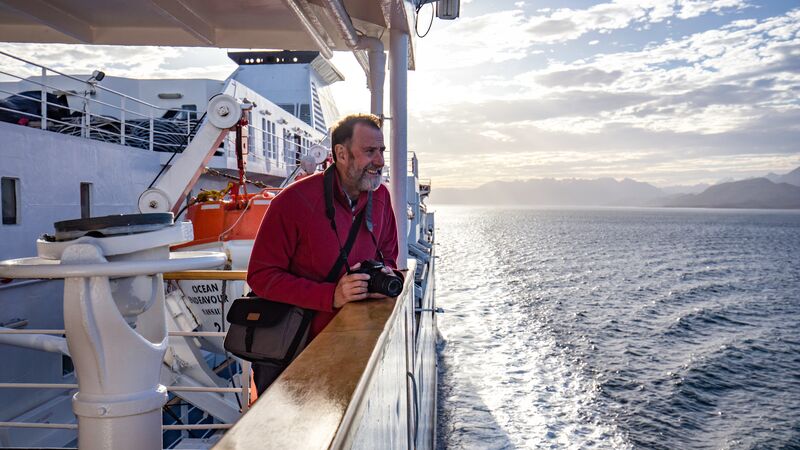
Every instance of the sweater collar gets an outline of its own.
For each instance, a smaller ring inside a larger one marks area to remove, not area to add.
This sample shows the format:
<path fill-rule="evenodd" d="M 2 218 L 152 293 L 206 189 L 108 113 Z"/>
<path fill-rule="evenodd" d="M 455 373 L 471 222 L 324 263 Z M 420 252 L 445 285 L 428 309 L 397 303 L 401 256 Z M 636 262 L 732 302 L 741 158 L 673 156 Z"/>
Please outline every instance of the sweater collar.
<path fill-rule="evenodd" d="M 334 197 L 339 204 L 346 208 L 346 209 L 355 213 L 360 212 L 365 206 L 367 201 L 368 193 L 364 191 L 360 191 L 356 203 L 355 208 L 351 207 L 350 200 L 345 192 L 342 184 L 340 181 L 338 170 L 334 170 L 335 175 L 334 178 Z"/>

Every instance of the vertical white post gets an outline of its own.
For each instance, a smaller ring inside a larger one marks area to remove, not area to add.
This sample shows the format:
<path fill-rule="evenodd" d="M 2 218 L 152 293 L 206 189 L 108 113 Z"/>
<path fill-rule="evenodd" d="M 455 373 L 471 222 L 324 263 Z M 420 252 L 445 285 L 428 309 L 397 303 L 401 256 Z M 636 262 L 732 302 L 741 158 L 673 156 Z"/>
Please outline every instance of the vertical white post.
<path fill-rule="evenodd" d="M 167 344 L 163 282 L 160 275 L 138 278 L 140 288 L 127 290 L 121 289 L 112 295 L 112 284 L 108 277 L 96 276 L 66 278 L 64 284 L 64 319 L 67 343 L 74 363 L 80 390 L 73 396 L 72 407 L 78 421 L 78 443 L 82 450 L 117 449 L 121 450 L 162 449 L 162 407 L 168 399 L 166 388 L 159 383 L 159 375 Z M 64 250 L 60 264 L 103 264 L 108 262 L 94 244 L 74 244 Z M 129 301 L 154 298 L 154 302 L 145 312 L 136 316 L 137 330 L 131 328 L 114 301 L 118 295 Z M 169 253 L 168 247 L 162 247 L 133 254 L 124 255 L 124 259 L 128 261 L 155 255 L 167 258 Z"/>
<path fill-rule="evenodd" d="M 187 127 L 187 132 L 186 130 L 187 135 L 186 144 L 184 148 L 185 149 L 191 142 L 191 128 L 192 130 L 191 123 L 191 112 L 187 111 L 186 110 L 187 119 L 186 117 Z"/>
<path fill-rule="evenodd" d="M 47 69 L 43 67 L 41 69 L 41 76 L 42 80 L 41 85 L 41 129 L 46 130 L 47 128 L 47 90 L 45 85 L 46 83 L 46 73 Z"/>
<path fill-rule="evenodd" d="M 89 103 L 85 93 L 84 98 L 84 113 L 82 117 L 82 137 L 86 138 L 90 138 L 89 128 L 90 124 L 89 107 Z"/>
<path fill-rule="evenodd" d="M 243 415 L 249 410 L 250 396 L 250 388 L 252 373 L 252 367 L 250 362 L 242 360 L 241 363 L 241 373 L 240 380 L 242 388 L 242 406 L 241 410 Z"/>
<path fill-rule="evenodd" d="M 149 123 L 149 150 L 153 152 L 154 144 L 153 146 L 154 136 L 154 123 L 153 112 L 151 108 L 150 112 Z"/>
<path fill-rule="evenodd" d="M 120 116 L 120 141 L 121 145 L 126 145 L 126 101 L 125 96 L 121 97 Z"/>
<path fill-rule="evenodd" d="M 407 269 L 407 260 L 408 248 L 407 243 L 408 225 L 407 202 L 407 80 L 409 35 L 396 29 L 391 29 L 390 34 L 390 64 L 391 128 L 391 180 L 390 184 L 392 201 L 397 227 L 399 255 L 397 261 L 398 269 L 402 270 Z"/>

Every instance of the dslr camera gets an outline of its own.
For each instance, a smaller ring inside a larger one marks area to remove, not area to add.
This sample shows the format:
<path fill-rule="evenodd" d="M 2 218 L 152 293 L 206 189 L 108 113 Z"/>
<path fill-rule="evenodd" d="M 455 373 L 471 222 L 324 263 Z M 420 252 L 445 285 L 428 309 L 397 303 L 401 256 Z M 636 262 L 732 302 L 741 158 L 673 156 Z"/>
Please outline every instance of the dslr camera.
<path fill-rule="evenodd" d="M 402 292 L 403 286 L 403 281 L 398 275 L 385 273 L 381 270 L 386 266 L 384 264 L 375 260 L 366 260 L 361 262 L 360 268 L 351 273 L 362 273 L 367 274 L 371 277 L 368 281 L 368 292 L 373 293 L 379 293 L 391 297 L 396 297 Z"/>

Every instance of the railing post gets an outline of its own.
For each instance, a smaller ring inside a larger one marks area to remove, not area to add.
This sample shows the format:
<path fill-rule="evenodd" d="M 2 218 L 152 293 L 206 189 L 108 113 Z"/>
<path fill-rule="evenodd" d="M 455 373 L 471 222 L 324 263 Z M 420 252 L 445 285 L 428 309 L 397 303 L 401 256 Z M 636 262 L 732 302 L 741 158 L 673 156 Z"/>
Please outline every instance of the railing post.
<path fill-rule="evenodd" d="M 191 116 L 189 112 L 187 110 L 186 127 L 187 138 L 186 141 L 186 147 L 191 141 Z"/>
<path fill-rule="evenodd" d="M 126 119 L 126 99 L 123 95 L 121 98 L 120 115 L 120 141 L 121 145 L 126 145 L 126 127 L 125 123 Z"/>
<path fill-rule="evenodd" d="M 84 97 L 83 99 L 84 103 L 83 108 L 83 114 L 81 118 L 81 129 L 82 137 L 87 138 L 89 137 L 88 130 L 88 122 L 87 118 L 88 108 L 88 101 L 84 93 Z"/>
<path fill-rule="evenodd" d="M 242 416 L 249 410 L 250 396 L 250 388 L 252 373 L 251 366 L 251 362 L 242 360 L 241 363 L 241 373 L 240 380 L 242 388 Z"/>
<path fill-rule="evenodd" d="M 41 97 L 41 129 L 46 130 L 47 128 L 47 100 L 46 79 L 46 73 L 47 69 L 43 67 L 41 69 L 42 84 Z"/>
<path fill-rule="evenodd" d="M 149 150 L 153 152 L 154 146 L 153 144 L 154 140 L 154 124 L 153 111 L 154 110 L 150 109 L 149 126 Z"/>

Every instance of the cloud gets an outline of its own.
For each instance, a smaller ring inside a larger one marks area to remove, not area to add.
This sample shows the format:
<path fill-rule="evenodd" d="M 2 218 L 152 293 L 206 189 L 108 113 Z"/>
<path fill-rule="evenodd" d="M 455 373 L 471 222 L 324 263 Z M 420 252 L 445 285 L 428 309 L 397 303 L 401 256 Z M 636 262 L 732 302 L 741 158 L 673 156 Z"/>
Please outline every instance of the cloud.
<path fill-rule="evenodd" d="M 800 30 L 800 13 L 796 9 L 786 15 L 757 22 L 742 22 L 649 46 L 639 51 L 602 54 L 590 59 L 567 63 L 552 62 L 547 68 L 528 72 L 513 78 L 521 86 L 528 86 L 529 100 L 543 107 L 564 102 L 572 107 L 547 109 L 551 116 L 530 117 L 528 108 L 520 107 L 521 99 L 507 104 L 525 120 L 540 119 L 547 129 L 561 128 L 566 132 L 603 131 L 602 123 L 621 124 L 658 131 L 666 129 L 707 134 L 726 132 L 760 120 L 768 110 L 786 111 L 800 107 L 796 101 L 796 92 L 800 87 L 800 39 L 796 37 Z M 583 119 L 575 119 L 576 111 Z M 765 33 L 772 38 L 764 40 Z M 564 121 L 563 116 L 573 117 Z"/>
<path fill-rule="evenodd" d="M 613 83 L 623 75 L 622 71 L 617 70 L 609 72 L 595 68 L 589 67 L 558 71 L 546 73 L 538 76 L 537 81 L 541 84 L 549 87 L 558 86 L 572 86 L 601 85 Z"/>
<path fill-rule="evenodd" d="M 491 12 L 475 17 L 462 16 L 457 22 L 441 25 L 437 22 L 437 27 L 418 56 L 422 66 L 430 70 L 447 70 L 521 59 L 532 54 L 534 45 L 574 40 L 592 31 L 605 32 L 626 28 L 633 23 L 655 23 L 671 18 L 685 19 L 699 16 L 707 13 L 741 9 L 747 7 L 745 0 L 677 0 L 670 2 L 659 0 L 615 0 L 583 9 L 540 9 L 532 15 L 526 15 L 522 8 L 524 2 L 515 2 L 515 9 Z"/>
<path fill-rule="evenodd" d="M 720 12 L 726 10 L 740 10 L 748 6 L 744 0 L 678 0 L 671 2 L 660 0 L 615 0 L 611 2 L 598 4 L 585 9 L 562 8 L 553 10 L 539 10 L 545 14 L 529 17 L 527 30 L 533 42 L 548 43 L 561 42 L 575 39 L 593 31 L 604 33 L 625 28 L 634 23 L 658 23 L 674 17 L 685 20 L 713 12 Z"/>
<path fill-rule="evenodd" d="M 200 78 L 225 79 L 237 66 L 228 59 L 224 50 L 220 49 L 168 47 L 98 46 L 53 44 L 22 44 L 0 43 L 0 49 L 22 58 L 41 63 L 59 71 L 70 74 L 87 74 L 96 69 L 102 70 L 111 76 L 138 78 Z M 38 69 L 30 65 L 20 65 L 27 75 L 38 75 Z M 7 58 L 3 57 L 3 65 L 6 66 Z"/>
<path fill-rule="evenodd" d="M 628 177 L 659 182 L 684 182 L 714 181 L 726 177 L 756 176 L 770 170 L 783 173 L 800 165 L 800 57 L 800 10 L 796 9 L 772 18 L 736 20 L 723 26 L 649 44 L 637 50 L 596 54 L 571 61 L 548 60 L 543 68 L 476 79 L 452 96 L 443 83 L 438 90 L 427 91 L 427 110 L 413 113 L 412 144 L 423 161 L 432 158 L 441 185 L 477 185 L 477 180 L 510 179 L 501 162 L 523 154 L 529 162 L 514 171 L 517 178 L 557 176 L 588 177 L 603 176 Z M 705 2 L 705 11 L 742 5 L 738 2 Z M 469 181 L 457 179 L 473 157 L 475 162 Z M 698 14 L 698 4 L 683 3 L 688 14 Z M 654 17 L 675 17 L 675 12 L 664 14 L 654 9 L 647 13 Z M 626 154 L 637 155 L 629 160 L 620 156 Z"/>
<path fill-rule="evenodd" d="M 479 132 L 480 135 L 493 140 L 503 142 L 513 142 L 516 140 L 512 137 L 507 135 L 496 130 L 486 130 Z"/>
<path fill-rule="evenodd" d="M 465 17 L 436 29 L 425 44 L 418 47 L 418 57 L 420 61 L 420 67 L 424 67 L 428 70 L 452 70 L 486 64 L 494 64 L 521 59 L 530 54 L 530 39 L 524 30 L 525 16 L 520 9 L 494 12 L 475 17 Z"/>

